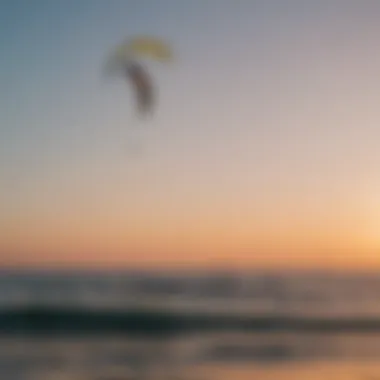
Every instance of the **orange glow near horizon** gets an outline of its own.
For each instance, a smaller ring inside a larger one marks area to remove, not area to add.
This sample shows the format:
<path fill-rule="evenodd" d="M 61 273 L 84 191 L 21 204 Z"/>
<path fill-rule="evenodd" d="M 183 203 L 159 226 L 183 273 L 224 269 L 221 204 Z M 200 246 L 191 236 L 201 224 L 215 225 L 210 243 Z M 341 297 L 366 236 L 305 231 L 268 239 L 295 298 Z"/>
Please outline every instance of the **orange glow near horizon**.
<path fill-rule="evenodd" d="M 323 210 L 309 208 L 299 209 L 297 214 L 291 214 L 291 210 L 296 208 L 291 206 L 282 208 L 278 207 L 276 212 L 248 210 L 244 213 L 220 208 L 214 209 L 210 207 L 200 214 L 189 211 L 156 213 L 151 210 L 150 217 L 144 212 L 134 215 L 134 218 L 121 220 L 118 214 L 89 219 L 67 217 L 24 220 L 24 225 L 19 220 L 12 230 L 9 223 L 2 229 L 2 239 L 0 265 L 33 265 L 122 266 L 140 266 L 157 267 L 177 265 L 184 266 L 224 266 L 240 268 L 249 267 L 268 267 L 275 266 L 290 267 L 363 268 L 376 266 L 380 267 L 380 257 L 377 253 L 380 243 L 371 229 L 371 224 L 355 210 L 347 210 L 343 213 L 336 210 Z"/>

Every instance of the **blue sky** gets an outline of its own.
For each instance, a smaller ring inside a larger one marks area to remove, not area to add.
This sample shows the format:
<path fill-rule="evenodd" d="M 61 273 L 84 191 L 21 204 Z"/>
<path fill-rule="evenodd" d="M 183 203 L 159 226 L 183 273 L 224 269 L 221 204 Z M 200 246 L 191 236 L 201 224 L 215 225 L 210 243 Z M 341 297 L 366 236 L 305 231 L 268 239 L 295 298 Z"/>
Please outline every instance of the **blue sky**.
<path fill-rule="evenodd" d="M 63 230 L 79 218 L 84 224 L 99 218 L 97 230 L 101 229 L 101 223 L 154 229 L 155 223 L 187 226 L 202 218 L 206 226 L 223 219 L 256 226 L 258 218 L 270 229 L 274 219 L 289 221 L 297 211 L 295 226 L 311 223 L 310 228 L 323 225 L 330 218 L 344 223 L 362 218 L 375 229 L 380 224 L 379 137 L 380 51 L 378 47 L 380 4 L 374 1 L 248 0 L 115 0 L 109 1 L 91 0 L 0 1 L 0 46 L 2 50 L 0 66 L 0 178 L 2 189 L 0 200 L 3 210 L 0 225 L 19 230 L 20 236 L 33 225 L 52 225 Z M 176 54 L 176 61 L 168 66 L 152 65 L 151 71 L 159 90 L 159 105 L 153 120 L 141 123 L 135 120 L 130 88 L 122 79 L 105 78 L 101 68 L 110 50 L 124 38 L 139 34 L 151 34 L 169 40 Z M 133 157 L 128 150 L 129 144 L 141 141 L 144 153 Z"/>

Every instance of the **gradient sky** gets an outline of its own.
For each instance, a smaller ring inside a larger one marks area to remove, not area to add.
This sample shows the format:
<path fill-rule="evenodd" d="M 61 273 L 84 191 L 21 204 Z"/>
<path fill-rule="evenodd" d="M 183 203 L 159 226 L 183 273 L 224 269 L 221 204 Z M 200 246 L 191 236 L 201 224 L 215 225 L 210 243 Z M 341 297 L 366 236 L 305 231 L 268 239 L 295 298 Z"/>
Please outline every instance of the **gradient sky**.
<path fill-rule="evenodd" d="M 0 265 L 180 265 L 293 266 L 380 267 L 380 2 L 372 0 L 113 0 L 2 0 L 0 4 Z M 160 90 L 159 106 L 153 120 L 140 122 L 135 119 L 130 89 L 123 80 L 106 78 L 102 73 L 102 65 L 111 48 L 126 37 L 137 34 L 152 34 L 170 41 L 176 52 L 176 62 L 168 66 L 152 64 L 151 71 Z M 142 153 L 133 156 L 128 149 L 135 143 L 142 143 Z"/>

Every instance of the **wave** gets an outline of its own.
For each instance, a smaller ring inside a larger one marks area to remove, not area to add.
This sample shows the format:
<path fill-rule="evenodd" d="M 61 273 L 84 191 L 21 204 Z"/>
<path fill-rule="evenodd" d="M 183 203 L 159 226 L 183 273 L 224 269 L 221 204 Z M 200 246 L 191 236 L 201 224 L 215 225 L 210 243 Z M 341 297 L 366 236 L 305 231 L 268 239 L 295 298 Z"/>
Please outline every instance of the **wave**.
<path fill-rule="evenodd" d="M 309 318 L 275 315 L 246 316 L 226 315 L 218 315 L 207 313 L 173 312 L 166 310 L 131 309 L 126 311 L 92 310 L 80 308 L 58 307 L 31 307 L 10 308 L 0 311 L 0 334 L 58 334 L 62 333 L 85 334 L 108 334 L 113 333 L 129 335 L 149 336 L 164 335 L 178 335 L 195 332 L 211 332 L 236 331 L 269 332 L 285 331 L 303 333 L 376 332 L 380 332 L 380 319 L 368 318 Z"/>

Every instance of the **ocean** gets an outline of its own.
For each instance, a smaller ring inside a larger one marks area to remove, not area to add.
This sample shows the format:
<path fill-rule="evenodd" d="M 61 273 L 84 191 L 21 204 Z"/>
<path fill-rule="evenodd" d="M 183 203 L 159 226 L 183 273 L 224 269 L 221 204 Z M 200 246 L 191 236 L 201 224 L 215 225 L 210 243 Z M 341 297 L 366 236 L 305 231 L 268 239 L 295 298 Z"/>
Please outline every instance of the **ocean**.
<path fill-rule="evenodd" d="M 373 379 L 380 378 L 380 274 L 338 274 L 315 272 L 271 273 L 253 273 L 247 274 L 206 272 L 198 273 L 126 271 L 115 272 L 53 271 L 18 271 L 2 270 L 0 274 L 0 380 L 79 379 L 113 380 L 132 379 L 235 379 L 353 378 Z"/>

